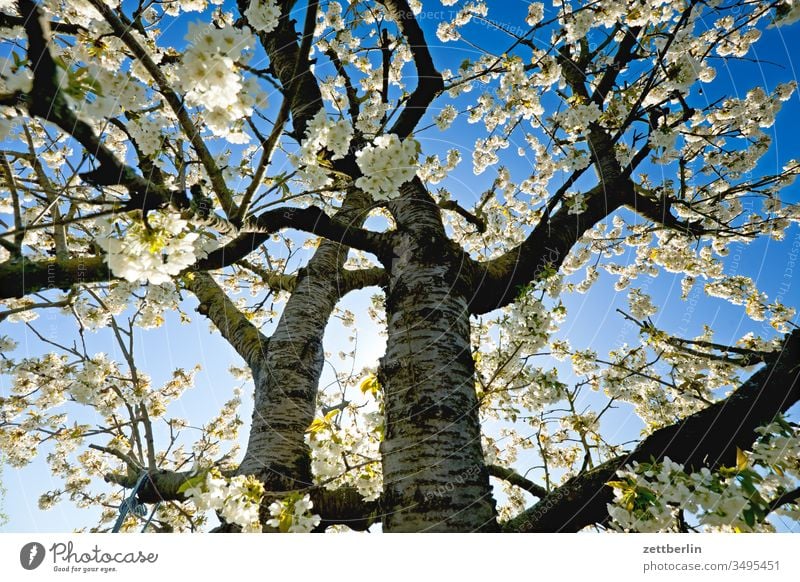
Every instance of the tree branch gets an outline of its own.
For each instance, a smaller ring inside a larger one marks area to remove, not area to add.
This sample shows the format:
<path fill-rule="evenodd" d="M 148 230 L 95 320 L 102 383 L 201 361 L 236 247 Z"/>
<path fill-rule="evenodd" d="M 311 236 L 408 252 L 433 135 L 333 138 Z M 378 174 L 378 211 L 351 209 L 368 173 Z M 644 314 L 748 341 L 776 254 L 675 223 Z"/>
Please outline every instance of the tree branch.
<path fill-rule="evenodd" d="M 800 499 L 800 486 L 777 497 L 769 503 L 769 512 L 772 512 L 784 505 L 797 503 Z"/>
<path fill-rule="evenodd" d="M 82 32 L 86 32 L 86 29 L 78 25 L 54 21 L 50 21 L 49 24 L 51 30 L 57 33 L 72 35 L 78 34 Z M 10 15 L 6 13 L 0 13 L 0 28 L 24 27 L 25 23 L 25 19 L 22 17 Z"/>
<path fill-rule="evenodd" d="M 297 41 L 297 35 L 291 15 L 291 10 L 297 0 L 279 0 L 281 14 L 277 28 L 269 33 L 258 32 L 257 36 L 270 60 L 270 67 L 280 82 L 287 98 L 292 91 L 303 98 L 291 100 L 291 107 L 293 130 L 293 137 L 298 141 L 302 140 L 308 122 L 322 106 L 322 98 L 319 86 L 310 68 L 308 59 L 300 60 L 301 49 Z M 248 23 L 244 14 L 249 7 L 250 0 L 237 0 L 242 23 Z"/>
<path fill-rule="evenodd" d="M 280 291 L 293 292 L 297 283 L 297 276 L 291 275 L 269 270 L 244 259 L 243 259 L 237 262 L 244 268 L 250 271 L 261 278 L 262 282 L 268 286 L 273 292 Z"/>
<path fill-rule="evenodd" d="M 116 157 L 100 140 L 92 128 L 74 113 L 60 88 L 60 76 L 50 48 L 52 43 L 49 20 L 33 0 L 17 0 L 28 39 L 28 60 L 32 65 L 34 76 L 33 87 L 25 100 L 30 113 L 54 124 L 77 140 L 98 162 L 98 167 L 93 171 L 81 174 L 82 179 L 96 185 L 124 185 L 132 194 L 131 206 L 143 209 L 152 208 L 171 202 L 182 208 L 189 208 L 189 201 L 184 192 L 168 190 L 138 175 L 133 168 L 119 161 Z"/>
<path fill-rule="evenodd" d="M 402 111 L 390 131 L 401 138 L 405 138 L 411 134 L 433 100 L 444 88 L 443 78 L 435 67 L 423 32 L 406 0 L 378 0 L 387 10 L 391 16 L 397 23 L 408 43 L 412 54 L 417 72 L 417 86 L 408 99 Z"/>
<path fill-rule="evenodd" d="M 202 270 L 222 268 L 244 258 L 273 234 L 285 228 L 292 228 L 323 237 L 333 242 L 339 243 L 380 256 L 385 255 L 389 248 L 390 243 L 387 235 L 354 226 L 352 222 L 343 222 L 331 217 L 318 207 L 311 206 L 306 208 L 287 207 L 270 210 L 253 219 L 247 221 L 241 230 L 241 235 L 223 247 L 214 251 L 205 259 L 199 262 L 197 267 Z"/>
<path fill-rule="evenodd" d="M 479 233 L 485 233 L 487 228 L 486 221 L 478 214 L 474 214 L 470 212 L 453 200 L 442 200 L 438 202 L 438 206 L 443 209 L 455 212 L 464 218 L 466 221 L 475 226 Z"/>
<path fill-rule="evenodd" d="M 600 183 L 585 194 L 587 208 L 581 214 L 570 214 L 567 206 L 563 205 L 549 219 L 542 219 L 523 243 L 496 258 L 485 262 L 473 262 L 473 281 L 474 289 L 470 305 L 470 313 L 477 315 L 488 312 L 513 302 L 525 285 L 537 281 L 560 267 L 574 245 L 586 231 L 621 206 L 626 197 L 632 196 L 632 188 L 628 179 L 619 179 L 609 184 Z"/>
<path fill-rule="evenodd" d="M 381 517 L 379 501 L 366 502 L 354 487 L 343 487 L 338 489 L 330 490 L 323 488 L 316 488 L 310 491 L 310 496 L 314 504 L 313 512 L 317 513 L 323 518 L 316 531 L 324 531 L 329 525 L 344 525 L 356 531 L 363 531 L 368 529 L 372 524 L 380 521 Z"/>
<path fill-rule="evenodd" d="M 380 519 L 380 505 L 378 501 L 366 502 L 355 488 L 347 487 L 331 490 L 320 487 L 314 487 L 307 490 L 314 504 L 313 511 L 321 516 L 322 520 L 318 528 L 320 532 L 330 525 L 342 524 L 358 531 L 365 530 Z M 168 471 L 151 471 L 140 488 L 137 497 L 139 503 L 153 503 L 165 501 L 186 501 L 186 495 L 178 490 L 187 480 L 196 475 L 191 471 L 178 472 Z M 134 487 L 139 477 L 136 473 L 124 474 L 110 473 L 105 476 L 105 481 L 129 488 Z M 279 497 L 287 492 L 267 492 L 268 497 Z"/>
<path fill-rule="evenodd" d="M 736 449 L 748 450 L 759 435 L 755 429 L 771 421 L 777 414 L 785 412 L 800 399 L 800 329 L 788 335 L 774 362 L 761 368 L 728 397 L 696 413 L 677 423 L 658 430 L 642 441 L 634 451 L 610 460 L 590 471 L 574 477 L 550 493 L 520 515 L 505 524 L 504 531 L 529 532 L 573 532 L 593 524 L 603 524 L 608 520 L 607 504 L 613 501 L 613 489 L 606 485 L 622 467 L 635 461 L 648 462 L 652 459 L 659 461 L 666 457 L 684 465 L 686 472 L 695 472 L 704 467 L 714 470 L 722 466 L 736 466 Z"/>
<path fill-rule="evenodd" d="M 576 181 L 584 170 L 574 172 L 548 202 L 543 219 L 524 242 L 498 258 L 477 265 L 474 282 L 476 287 L 470 309 L 472 314 L 482 314 L 512 302 L 522 286 L 539 279 L 542 275 L 560 267 L 573 245 L 588 229 L 623 205 L 634 205 L 637 197 L 630 176 L 635 164 L 623 170 L 614 152 L 614 145 L 627 128 L 636 120 L 636 113 L 641 103 L 637 103 L 623 123 L 612 135 L 595 121 L 588 126 L 587 141 L 599 184 L 584 194 L 588 208 L 579 214 L 572 216 L 561 198 Z M 587 54 L 582 47 L 580 56 L 573 59 L 568 48 L 561 48 L 558 57 L 566 81 L 574 95 L 584 100 L 594 99 L 598 103 L 605 101 L 605 93 L 613 87 L 621 67 L 633 57 L 637 29 L 630 29 L 621 40 L 613 61 L 606 70 L 594 94 L 590 97 L 586 85 Z M 692 1 L 676 27 L 676 31 L 685 25 L 696 2 Z M 649 84 L 639 97 L 642 101 L 650 88 Z M 554 216 L 549 215 L 560 202 L 561 206 Z M 668 47 L 674 38 L 674 31 L 666 43 Z M 643 202 L 644 209 L 651 208 Z"/>
<path fill-rule="evenodd" d="M 56 259 L 33 261 L 23 257 L 18 260 L 7 261 L 0 264 L 0 299 L 21 297 L 27 294 L 42 290 L 55 289 L 68 290 L 75 285 L 101 281 L 107 281 L 113 278 L 103 257 L 96 256 L 65 259 Z"/>
<path fill-rule="evenodd" d="M 672 336 L 656 328 L 652 323 L 641 321 L 620 309 L 615 309 L 627 320 L 639 327 L 642 332 L 655 337 L 683 353 L 701 358 L 725 362 L 735 365 L 745 367 L 760 363 L 770 363 L 780 354 L 773 351 L 756 350 L 735 346 L 731 346 L 703 340 L 693 340 Z M 699 351 L 686 346 L 694 346 L 720 352 L 740 355 L 742 358 L 736 359 L 723 355 Z"/>
<path fill-rule="evenodd" d="M 614 151 L 614 140 L 602 126 L 595 122 L 589 125 L 587 139 L 598 185 L 583 194 L 587 208 L 574 215 L 563 199 L 568 188 L 578 180 L 584 170 L 575 171 L 550 199 L 545 208 L 543 217 L 524 242 L 495 259 L 482 263 L 474 263 L 478 267 L 473 279 L 475 288 L 470 306 L 471 314 L 481 314 L 513 302 L 522 287 L 559 268 L 574 245 L 587 230 L 633 198 L 634 188 L 632 181 L 623 171 Z M 559 58 L 567 83 L 575 94 L 585 99 L 589 99 L 585 83 L 585 62 L 573 62 L 566 50 L 562 48 Z M 558 212 L 551 214 L 560 202 Z"/>
<path fill-rule="evenodd" d="M 89 444 L 88 448 L 96 450 L 114 456 L 123 461 L 134 474 L 141 470 L 142 466 L 136 459 L 114 447 L 107 447 L 95 444 Z"/>
<path fill-rule="evenodd" d="M 671 213 L 671 208 L 672 202 L 668 197 L 663 197 L 658 200 L 644 195 L 639 191 L 635 191 L 633 198 L 632 203 L 627 205 L 633 210 L 645 218 L 666 227 L 680 232 L 699 237 L 709 232 L 701 226 L 701 221 L 684 222 L 679 219 Z"/>
<path fill-rule="evenodd" d="M 206 316 L 211 320 L 223 336 L 243 358 L 251 368 L 263 361 L 263 354 L 269 344 L 269 338 L 262 334 L 233 303 L 209 274 L 200 271 L 188 274 L 183 279 L 184 285 L 196 296 L 200 303 L 196 311 Z"/>
<path fill-rule="evenodd" d="M 339 293 L 342 297 L 351 291 L 361 289 L 365 287 L 383 285 L 386 281 L 385 269 L 378 267 L 362 269 L 341 269 L 337 275 L 339 284 L 338 289 Z M 267 269 L 243 259 L 238 264 L 255 274 L 273 291 L 282 291 L 293 292 L 297 284 L 298 275 L 289 275 Z"/>
<path fill-rule="evenodd" d="M 285 228 L 294 228 L 323 237 L 346 246 L 383 256 L 390 252 L 390 240 L 387 235 L 352 226 L 353 222 L 343 222 L 329 216 L 322 210 L 314 206 L 306 208 L 286 208 L 269 211 L 247 223 L 240 236 L 185 270 L 184 273 L 220 269 L 230 265 L 244 258 L 275 233 Z M 0 263 L 0 299 L 23 296 L 36 291 L 56 288 L 66 290 L 75 285 L 110 280 L 114 278 L 108 267 L 105 257 L 94 256 L 63 259 L 41 260 L 33 261 L 24 257 Z"/>
<path fill-rule="evenodd" d="M 184 494 L 177 491 L 185 482 L 196 474 L 192 471 L 177 472 L 165 470 L 150 471 L 138 492 L 137 497 L 140 503 L 153 503 L 173 500 L 183 502 L 186 498 Z M 104 481 L 128 488 L 134 488 L 140 475 L 130 471 L 125 474 L 109 473 L 104 476 Z"/>
<path fill-rule="evenodd" d="M 616 53 L 613 60 L 607 67 L 603 75 L 597 83 L 596 87 L 592 95 L 592 100 L 600 106 L 603 104 L 609 92 L 613 87 L 620 72 L 632 59 L 634 55 L 638 36 L 641 31 L 641 27 L 634 27 L 624 31 L 622 40 L 618 44 Z"/>
<path fill-rule="evenodd" d="M 285 92 L 283 100 L 271 132 L 267 139 L 262 142 L 263 151 L 251 182 L 243 194 L 241 205 L 232 220 L 239 221 L 245 218 L 251 201 L 259 186 L 281 134 L 284 126 L 289 117 L 292 105 L 298 97 L 298 74 L 307 64 L 313 37 L 318 9 L 318 0 L 313 0 L 308 3 L 302 41 L 298 53 L 292 82 Z"/>
<path fill-rule="evenodd" d="M 515 486 L 522 488 L 538 498 L 542 498 L 546 496 L 548 492 L 545 488 L 524 477 L 512 469 L 493 464 L 487 466 L 490 475 L 503 480 Z"/>
<path fill-rule="evenodd" d="M 387 281 L 387 274 L 383 268 L 377 267 L 353 270 L 343 269 L 340 271 L 341 279 L 340 291 L 342 296 L 351 291 L 357 290 L 372 286 L 379 286 L 384 285 Z"/>
<path fill-rule="evenodd" d="M 71 300 L 67 299 L 62 301 L 52 302 L 47 302 L 35 303 L 3 311 L 0 311 L 0 323 L 10 316 L 15 314 L 37 309 L 54 308 L 61 308 L 69 306 L 71 304 Z"/>
<path fill-rule="evenodd" d="M 347 71 L 343 65 L 337 54 L 334 50 L 329 48 L 325 53 L 333 64 L 338 75 L 344 79 L 346 94 L 348 101 L 348 111 L 351 118 L 352 125 L 355 126 L 358 120 L 360 113 L 360 109 L 357 92 Z"/>

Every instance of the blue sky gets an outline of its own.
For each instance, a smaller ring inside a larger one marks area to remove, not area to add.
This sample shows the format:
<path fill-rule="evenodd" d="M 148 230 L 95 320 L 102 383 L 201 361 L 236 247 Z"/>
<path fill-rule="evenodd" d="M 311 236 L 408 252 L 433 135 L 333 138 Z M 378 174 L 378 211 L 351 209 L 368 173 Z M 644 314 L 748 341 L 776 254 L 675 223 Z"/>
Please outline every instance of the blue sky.
<path fill-rule="evenodd" d="M 194 387 L 170 407 L 169 414 L 191 419 L 196 425 L 210 418 L 231 395 L 233 388 L 241 384 L 226 371 L 231 364 L 242 364 L 228 344 L 211 332 L 205 318 L 193 313 L 194 301 L 188 298 L 184 310 L 195 316 L 191 324 L 180 324 L 176 316 L 169 317 L 166 325 L 156 330 L 139 332 L 137 343 L 138 366 L 153 377 L 154 386 L 168 379 L 174 367 L 190 368 L 199 361 L 204 367 Z M 745 318 L 743 309 L 718 299 L 694 295 L 691 302 L 679 300 L 680 276 L 664 273 L 657 279 L 647 279 L 647 290 L 661 308 L 655 321 L 658 326 L 688 338 L 699 333 L 705 324 L 715 328 L 719 342 L 733 341 L 749 331 L 764 332 L 761 324 Z M 36 507 L 39 494 L 60 485 L 50 475 L 42 455 L 33 464 L 20 470 L 5 466 L 2 479 L 7 489 L 3 508 L 11 519 L 0 531 L 66 531 L 95 522 L 90 510 L 77 510 L 67 501 L 44 513 Z M 590 347 L 602 355 L 622 342 L 636 343 L 637 335 L 614 309 L 626 307 L 625 293 L 615 293 L 612 278 L 604 274 L 587 295 L 564 295 L 569 314 L 561 332 L 577 349 Z M 767 62 L 739 62 L 727 68 L 720 62 L 714 84 L 702 86 L 709 101 L 717 95 L 742 96 L 756 84 L 769 88 L 797 77 L 791 54 L 798 54 L 797 25 L 789 29 L 768 29 L 753 55 Z M 794 225 L 781 243 L 764 238 L 746 246 L 735 247 L 726 261 L 726 272 L 750 276 L 773 299 L 780 296 L 785 304 L 800 306 L 800 283 L 794 280 L 800 239 L 800 228 Z M 452 147 L 461 147 L 464 160 L 445 185 L 469 208 L 495 177 L 491 170 L 477 177 L 472 174 L 470 147 L 483 128 L 458 120 L 444 142 L 442 134 L 434 127 L 418 135 L 425 153 L 441 153 Z M 775 173 L 788 159 L 800 157 L 800 138 L 797 121 L 800 117 L 800 99 L 795 95 L 784 107 L 775 126 L 769 130 L 774 145 L 758 166 L 756 174 Z M 476 50 L 459 42 L 442 45 L 436 38 L 437 12 L 450 13 L 436 0 L 427 0 L 424 5 L 432 7 L 420 19 L 437 67 L 456 69 L 463 59 L 477 57 Z M 32 356 L 48 350 L 20 324 L 1 323 L 0 333 L 9 335 L 21 343 L 15 357 Z M 384 344 L 372 325 L 359 328 L 359 366 L 374 364 Z M 638 437 L 639 421 L 625 408 L 611 414 L 608 430 L 615 434 L 613 440 L 622 441 Z M 513 1 L 491 3 L 490 17 L 513 26 L 523 25 L 527 2 Z M 45 310 L 37 323 L 47 332 L 65 340 L 76 335 L 73 321 Z M 465 34 L 486 47 L 505 47 L 511 38 L 477 22 L 465 29 Z M 325 349 L 334 354 L 347 347 L 347 332 L 335 321 L 326 332 Z M 516 156 L 513 142 L 504 161 L 521 181 L 535 169 L 530 160 Z M 341 305 L 362 314 L 374 289 L 348 295 Z M 90 336 L 89 350 L 115 353 L 106 331 Z M 187 23 L 196 17 L 188 15 L 171 31 L 179 47 Z M 241 414 L 248 427 L 251 407 L 248 387 Z M 782 193 L 786 201 L 799 202 L 797 184 Z M 8 391 L 8 378 L 0 378 L 0 396 Z M 325 367 L 322 386 L 332 379 L 331 367 Z M 444 98 L 432 105 L 433 114 L 448 101 Z M 646 280 L 639 279 L 633 286 L 642 286 Z M 241 438 L 246 443 L 246 427 Z M 649 167 L 656 173 L 662 168 Z"/>

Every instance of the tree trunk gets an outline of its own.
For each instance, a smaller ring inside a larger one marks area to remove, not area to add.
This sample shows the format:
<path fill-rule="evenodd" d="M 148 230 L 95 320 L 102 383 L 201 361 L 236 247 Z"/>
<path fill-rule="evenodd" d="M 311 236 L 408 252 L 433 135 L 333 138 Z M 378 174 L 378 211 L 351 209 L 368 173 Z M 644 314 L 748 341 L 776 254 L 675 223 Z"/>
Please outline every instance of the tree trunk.
<path fill-rule="evenodd" d="M 314 417 L 318 382 L 324 362 L 322 342 L 325 328 L 339 296 L 336 288 L 338 268 L 337 255 L 344 254 L 337 243 L 323 242 L 317 250 L 287 303 L 276 328 L 269 340 L 262 360 L 252 367 L 255 390 L 255 400 L 252 423 L 246 455 L 240 466 L 240 473 L 258 475 L 269 490 L 295 489 L 307 486 L 311 481 L 308 449 L 304 442 L 304 434 Z"/>
<path fill-rule="evenodd" d="M 309 450 L 304 440 L 305 433 L 314 418 L 318 385 L 324 362 L 323 335 L 334 308 L 345 290 L 341 270 L 349 249 L 336 242 L 323 241 L 304 269 L 298 273 L 296 286 L 288 300 L 277 326 L 264 349 L 263 357 L 251 365 L 255 387 L 255 402 L 247 451 L 239 469 L 240 474 L 253 474 L 263 481 L 267 490 L 279 491 L 307 487 L 312 481 Z M 351 220 L 354 225 L 361 225 L 368 200 L 362 192 L 351 192 L 336 217 Z"/>
<path fill-rule="evenodd" d="M 471 353 L 468 302 L 458 267 L 464 256 L 445 236 L 438 209 L 417 180 L 403 190 L 403 197 L 391 206 L 398 223 L 386 301 L 388 332 L 387 351 L 380 364 L 379 378 L 385 393 L 386 435 L 381 447 L 384 484 L 382 503 L 384 530 L 392 532 L 417 531 L 491 531 L 497 529 L 495 509 L 481 447 L 477 399 L 474 386 L 474 364 Z"/>

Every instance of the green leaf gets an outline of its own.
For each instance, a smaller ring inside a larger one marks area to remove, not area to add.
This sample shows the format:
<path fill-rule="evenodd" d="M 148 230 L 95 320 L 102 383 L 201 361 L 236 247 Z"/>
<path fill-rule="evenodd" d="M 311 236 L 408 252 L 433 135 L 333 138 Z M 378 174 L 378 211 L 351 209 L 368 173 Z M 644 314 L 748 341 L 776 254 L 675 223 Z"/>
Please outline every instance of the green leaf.
<path fill-rule="evenodd" d="M 333 420 L 339 412 L 339 409 L 334 409 L 326 414 L 323 418 L 315 418 L 311 424 L 308 428 L 306 432 L 313 434 L 332 427 Z"/>
<path fill-rule="evenodd" d="M 653 492 L 648 489 L 643 488 L 639 487 L 636 492 L 637 498 L 645 501 L 648 505 L 653 504 L 657 501 L 657 496 Z"/>
<path fill-rule="evenodd" d="M 752 528 L 755 524 L 755 517 L 754 512 L 752 508 L 749 508 L 744 510 L 742 515 L 745 522 L 748 526 Z"/>
<path fill-rule="evenodd" d="M 292 516 L 291 512 L 284 510 L 281 514 L 279 520 L 279 524 L 278 528 L 281 533 L 287 533 L 292 524 Z"/>
<path fill-rule="evenodd" d="M 204 483 L 206 478 L 207 472 L 203 471 L 195 476 L 191 477 L 186 480 L 180 485 L 178 489 L 178 493 L 185 493 L 188 489 L 196 487 Z"/>
<path fill-rule="evenodd" d="M 756 491 L 755 487 L 751 479 L 745 478 L 741 480 L 742 489 L 749 495 L 753 495 Z"/>

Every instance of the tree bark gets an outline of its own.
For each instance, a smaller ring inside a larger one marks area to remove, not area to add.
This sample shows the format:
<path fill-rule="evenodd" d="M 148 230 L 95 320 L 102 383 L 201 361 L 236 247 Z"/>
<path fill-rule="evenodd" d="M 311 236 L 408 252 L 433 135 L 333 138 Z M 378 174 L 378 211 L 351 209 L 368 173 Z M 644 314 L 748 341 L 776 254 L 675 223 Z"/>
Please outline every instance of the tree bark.
<path fill-rule="evenodd" d="M 275 330 L 269 339 L 262 357 L 251 364 L 255 386 L 255 402 L 247 451 L 239 469 L 241 474 L 253 474 L 263 481 L 268 491 L 291 490 L 309 486 L 312 482 L 309 450 L 305 442 L 305 433 L 315 415 L 318 384 L 324 362 L 323 335 L 334 308 L 347 288 L 343 279 L 342 268 L 349 249 L 339 243 L 326 240 L 322 242 L 304 269 L 298 274 L 296 285 L 286 305 Z M 357 226 L 362 223 L 365 215 L 363 210 L 370 202 L 363 192 L 352 191 L 335 217 Z"/>
<path fill-rule="evenodd" d="M 380 363 L 379 379 L 385 394 L 386 436 L 381 446 L 384 484 L 382 501 L 384 530 L 390 532 L 429 531 L 491 531 L 496 529 L 496 514 L 481 446 L 477 399 L 474 386 L 474 363 L 471 352 L 468 301 L 459 266 L 464 259 L 463 252 L 446 238 L 438 209 L 417 179 L 401 188 L 401 198 L 391 204 L 398 226 L 390 269 L 386 303 L 388 332 L 387 350 Z"/>
<path fill-rule="evenodd" d="M 268 338 L 261 333 L 236 306 L 208 273 L 200 271 L 187 275 L 184 280 L 186 286 L 196 297 L 200 303 L 197 310 L 211 320 L 223 336 L 251 368 L 263 359 Z"/>

